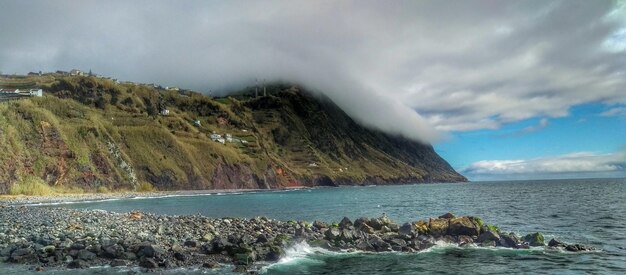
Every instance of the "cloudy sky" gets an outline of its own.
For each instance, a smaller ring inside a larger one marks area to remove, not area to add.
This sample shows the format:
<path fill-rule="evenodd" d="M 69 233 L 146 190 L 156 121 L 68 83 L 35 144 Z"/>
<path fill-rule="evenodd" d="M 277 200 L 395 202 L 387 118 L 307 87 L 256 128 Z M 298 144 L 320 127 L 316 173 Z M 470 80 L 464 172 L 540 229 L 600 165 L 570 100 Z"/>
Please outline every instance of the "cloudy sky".
<path fill-rule="evenodd" d="M 538 176 L 626 176 L 626 74 L 626 1 L 496 1 L 125 1 L 22 1 L 0 0 L 0 72 L 9 74 L 77 68 L 128 80 L 178 86 L 217 93 L 251 84 L 255 79 L 286 80 L 300 83 L 317 92 L 326 94 L 357 120 L 368 126 L 430 143 L 457 169 L 473 179 Z"/>

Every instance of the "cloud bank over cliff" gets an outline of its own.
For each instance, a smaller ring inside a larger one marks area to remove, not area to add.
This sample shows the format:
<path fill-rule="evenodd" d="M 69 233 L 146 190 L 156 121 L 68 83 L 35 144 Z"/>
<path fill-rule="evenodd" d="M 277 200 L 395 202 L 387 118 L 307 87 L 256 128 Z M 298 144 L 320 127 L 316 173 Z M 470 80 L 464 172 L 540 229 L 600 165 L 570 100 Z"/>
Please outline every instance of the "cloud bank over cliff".
<path fill-rule="evenodd" d="M 135 81 L 161 83 L 217 93 L 252 84 L 258 79 L 298 82 L 331 98 L 354 118 L 365 125 L 427 142 L 437 141 L 445 132 L 499 128 L 502 124 L 536 117 L 553 118 L 567 115 L 571 106 L 592 102 L 611 104 L 626 103 L 626 20 L 625 2 L 599 1 L 485 1 L 456 2 L 428 1 L 226 1 L 2 1 L 0 5 L 3 15 L 0 19 L 0 71 L 7 73 L 78 68 Z"/>

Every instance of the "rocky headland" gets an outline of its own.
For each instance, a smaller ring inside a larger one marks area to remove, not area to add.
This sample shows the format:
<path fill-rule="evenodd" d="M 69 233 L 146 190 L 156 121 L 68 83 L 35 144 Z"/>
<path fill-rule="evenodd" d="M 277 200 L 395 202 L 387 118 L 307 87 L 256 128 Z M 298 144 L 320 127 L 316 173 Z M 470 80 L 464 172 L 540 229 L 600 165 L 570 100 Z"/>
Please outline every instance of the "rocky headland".
<path fill-rule="evenodd" d="M 232 218 L 217 219 L 201 216 L 176 216 L 156 215 L 142 212 L 118 213 L 96 210 L 76 210 L 61 208 L 48 208 L 0 205 L 0 261 L 29 265 L 35 270 L 66 268 L 71 269 L 99 266 L 117 266 L 140 267 L 150 271 L 184 267 L 214 268 L 233 264 L 235 271 L 247 272 L 253 269 L 254 262 L 277 262 L 284 254 L 285 249 L 299 242 L 306 242 L 311 246 L 340 251 L 389 252 L 393 251 L 410 253 L 427 249 L 441 242 L 453 243 L 462 246 L 504 247 L 516 249 L 527 249 L 534 246 L 575 252 L 593 250 L 593 248 L 578 244 L 567 244 L 553 239 L 546 243 L 542 234 L 537 232 L 522 236 L 502 231 L 495 226 L 486 224 L 478 217 L 465 216 L 457 217 L 449 213 L 436 218 L 398 225 L 384 215 L 378 218 L 359 218 L 353 221 L 346 217 L 338 223 L 294 221 L 280 221 L 262 217 L 250 219 Z"/>

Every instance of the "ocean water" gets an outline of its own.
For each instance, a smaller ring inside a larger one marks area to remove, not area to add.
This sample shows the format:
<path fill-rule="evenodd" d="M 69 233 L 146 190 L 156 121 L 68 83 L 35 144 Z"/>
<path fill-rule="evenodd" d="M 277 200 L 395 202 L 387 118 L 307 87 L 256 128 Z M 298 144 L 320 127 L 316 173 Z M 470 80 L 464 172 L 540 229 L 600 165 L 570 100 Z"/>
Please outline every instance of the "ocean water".
<path fill-rule="evenodd" d="M 265 274 L 372 274 L 473 273 L 490 274 L 515 273 L 576 274 L 626 274 L 626 179 L 587 179 L 583 180 L 514 181 L 506 182 L 480 182 L 460 184 L 429 184 L 327 188 L 289 191 L 119 200 L 111 201 L 44 206 L 95 209 L 126 212 L 137 209 L 148 212 L 177 215 L 200 214 L 213 217 L 248 217 L 265 216 L 282 220 L 337 221 L 346 216 L 353 220 L 361 216 L 376 217 L 384 213 L 399 223 L 434 217 L 449 212 L 459 215 L 481 216 L 485 222 L 495 224 L 505 231 L 513 231 L 521 235 L 538 231 L 544 233 L 546 240 L 556 238 L 562 241 L 595 246 L 599 251 L 587 253 L 554 252 L 542 249 L 518 250 L 499 248 L 464 248 L 443 244 L 419 253 L 339 253 L 326 251 L 301 244 L 292 247 L 280 262 L 260 267 Z"/>

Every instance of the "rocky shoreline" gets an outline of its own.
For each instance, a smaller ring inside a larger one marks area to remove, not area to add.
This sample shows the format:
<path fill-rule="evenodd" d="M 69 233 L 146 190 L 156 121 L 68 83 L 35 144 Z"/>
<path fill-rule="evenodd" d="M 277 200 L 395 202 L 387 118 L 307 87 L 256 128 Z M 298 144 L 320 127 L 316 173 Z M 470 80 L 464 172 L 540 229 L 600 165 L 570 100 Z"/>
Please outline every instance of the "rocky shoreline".
<path fill-rule="evenodd" d="M 168 191 L 140 192 L 85 193 L 79 194 L 63 194 L 47 196 L 23 196 L 25 195 L 13 196 L 5 195 L 0 197 L 0 204 L 13 205 L 29 205 L 44 204 L 67 203 L 74 203 L 100 201 L 104 200 L 121 199 L 146 198 L 154 198 L 174 196 L 190 196 L 233 193 L 264 192 L 274 192 L 295 189 L 304 189 L 302 188 L 288 188 L 284 189 L 226 189 L 204 190 L 190 190 Z"/>
<path fill-rule="evenodd" d="M 353 221 L 346 217 L 340 223 L 328 224 L 323 222 L 281 221 L 260 217 L 251 219 L 229 218 L 214 219 L 202 216 L 168 216 L 137 212 L 119 213 L 97 210 L 76 210 L 61 208 L 45 208 L 8 205 L 0 206 L 0 261 L 29 265 L 36 270 L 45 270 L 49 268 L 86 268 L 96 266 L 115 266 L 142 267 L 145 271 L 189 267 L 214 268 L 232 264 L 236 272 L 251 272 L 255 262 L 277 262 L 284 254 L 285 249 L 298 242 L 306 241 L 309 245 L 337 251 L 400 252 L 409 253 L 427 249 L 442 241 L 465 246 L 506 247 L 516 249 L 527 249 L 533 246 L 544 246 L 548 249 L 573 251 L 590 251 L 594 248 L 578 244 L 566 244 L 553 239 L 546 245 L 543 235 L 535 232 L 522 237 L 499 230 L 496 226 L 485 224 L 480 218 L 468 216 L 456 217 L 449 213 L 442 216 L 400 225 L 395 223 L 385 216 L 377 218 L 360 218 Z"/>

